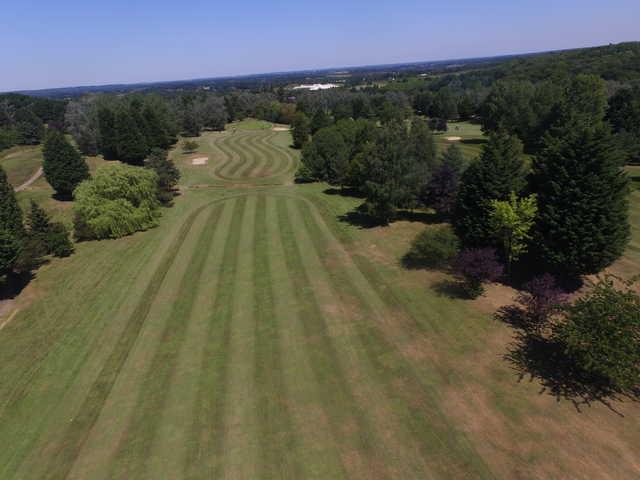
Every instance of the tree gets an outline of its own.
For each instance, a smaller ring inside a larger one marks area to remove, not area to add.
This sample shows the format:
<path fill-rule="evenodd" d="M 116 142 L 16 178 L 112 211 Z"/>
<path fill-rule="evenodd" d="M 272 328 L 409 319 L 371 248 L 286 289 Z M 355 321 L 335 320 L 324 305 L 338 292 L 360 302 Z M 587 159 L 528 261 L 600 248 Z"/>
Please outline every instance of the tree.
<path fill-rule="evenodd" d="M 196 110 L 195 106 L 190 104 L 185 106 L 182 119 L 182 129 L 185 136 L 194 137 L 199 136 L 203 126 L 201 121 Z"/>
<path fill-rule="evenodd" d="M 98 119 L 99 143 L 99 147 L 105 159 L 110 160 L 118 158 L 118 141 L 116 127 L 116 118 L 114 113 L 111 109 L 104 106 L 100 106 L 97 113 Z"/>
<path fill-rule="evenodd" d="M 117 238 L 155 226 L 160 215 L 158 196 L 158 175 L 151 170 L 120 164 L 115 164 L 100 168 L 92 178 L 81 183 L 74 192 L 75 205 L 74 203 L 76 235 L 79 239 L 92 239 Z"/>
<path fill-rule="evenodd" d="M 607 113 L 607 117 L 611 123 L 619 144 L 625 153 L 627 163 L 640 161 L 640 85 L 633 88 L 627 88 L 619 90 L 609 101 L 609 108 Z"/>
<path fill-rule="evenodd" d="M 40 143 L 44 134 L 44 128 L 42 120 L 29 108 L 22 108 L 16 111 L 14 120 L 17 137 L 17 143 L 24 145 L 35 145 Z"/>
<path fill-rule="evenodd" d="M 14 191 L 13 186 L 9 184 L 6 174 L 3 168 L 0 165 L 0 229 L 12 234 L 17 239 L 21 238 L 24 234 L 24 229 L 22 216 L 22 212 L 17 202 Z"/>
<path fill-rule="evenodd" d="M 494 235 L 489 221 L 492 200 L 505 200 L 509 198 L 512 192 L 518 194 L 526 184 L 526 170 L 522 155 L 522 145 L 517 138 L 503 133 L 499 133 L 490 136 L 480 158 L 471 164 L 463 174 L 454 211 L 453 224 L 456 232 L 465 246 L 489 246 L 494 244 Z"/>
<path fill-rule="evenodd" d="M 327 113 L 324 109 L 318 109 L 312 118 L 311 123 L 311 130 L 314 135 L 320 130 L 331 125 L 332 121 L 331 117 Z"/>
<path fill-rule="evenodd" d="M 89 176 L 89 168 L 85 161 L 79 153 L 66 139 L 62 133 L 56 130 L 50 130 L 47 134 L 43 150 L 43 168 L 45 177 L 47 181 L 58 194 L 65 196 L 70 196 L 78 184 Z"/>
<path fill-rule="evenodd" d="M 197 105 L 198 115 L 201 120 L 204 127 L 219 131 L 223 131 L 228 120 L 228 116 L 224 100 L 222 97 L 210 95 Z"/>
<path fill-rule="evenodd" d="M 481 248 L 473 248 L 465 249 L 453 260 L 453 270 L 462 280 L 462 286 L 466 294 L 471 298 L 476 298 L 483 294 L 484 291 L 483 282 L 491 282 L 496 281 L 502 277 L 504 270 L 503 266 L 499 261 L 495 249 L 486 247 Z"/>
<path fill-rule="evenodd" d="M 185 140 L 182 145 L 182 148 L 183 152 L 188 153 L 195 152 L 199 147 L 199 143 L 193 140 Z"/>
<path fill-rule="evenodd" d="M 0 166 L 0 275 L 5 275 L 11 272 L 19 256 L 21 249 L 20 241 L 24 236 L 24 229 L 22 221 L 22 213 L 17 203 L 13 188 L 9 183 L 4 169 Z"/>
<path fill-rule="evenodd" d="M 640 296 L 632 289 L 632 282 L 622 282 L 623 286 L 620 290 L 615 288 L 613 277 L 607 276 L 598 280 L 592 287 L 591 291 L 566 309 L 565 321 L 559 324 L 554 335 L 564 347 L 567 355 L 583 370 L 597 381 L 603 382 L 617 390 L 632 390 L 640 384 Z"/>
<path fill-rule="evenodd" d="M 95 97 L 86 97 L 79 100 L 69 102 L 65 112 L 65 124 L 67 129 L 74 139 L 79 149 L 83 154 L 94 156 L 99 153 L 99 135 L 98 112 L 95 103 Z"/>
<path fill-rule="evenodd" d="M 511 265 L 528 249 L 528 242 L 531 238 L 530 232 L 533 227 L 537 210 L 536 195 L 534 194 L 519 199 L 512 191 L 510 198 L 504 201 L 496 200 L 491 201 L 491 210 L 489 221 L 495 235 L 502 247 L 508 275 L 511 271 Z"/>
<path fill-rule="evenodd" d="M 607 125 L 603 123 L 592 125 L 591 120 L 585 124 L 572 122 L 563 129 L 556 127 L 553 135 L 547 135 L 544 140 L 544 149 L 534 160 L 531 187 L 538 195 L 539 214 L 535 226 L 535 243 L 538 256 L 553 273 L 573 277 L 596 273 L 609 265 L 623 253 L 629 238 L 628 201 L 629 181 L 621 166 L 621 156 Z"/>
<path fill-rule="evenodd" d="M 56 222 L 51 222 L 45 211 L 32 200 L 30 206 L 27 216 L 27 233 L 26 237 L 28 245 L 29 255 L 30 258 L 22 260 L 25 265 L 33 265 L 36 260 L 40 257 L 47 254 L 52 254 L 58 257 L 65 257 L 71 254 L 74 250 L 73 245 L 69 238 L 69 232 L 63 224 Z"/>
<path fill-rule="evenodd" d="M 292 131 L 293 143 L 294 147 L 300 149 L 307 143 L 308 143 L 311 132 L 311 123 L 308 117 L 302 112 L 298 112 L 295 116 L 292 123 L 291 127 Z"/>
<path fill-rule="evenodd" d="M 140 115 L 127 105 L 121 105 L 118 109 L 115 116 L 115 127 L 117 142 L 117 150 L 118 158 L 123 162 L 140 165 L 145 158 L 148 152 L 148 148 L 146 140 L 142 130 L 143 122 Z"/>
<path fill-rule="evenodd" d="M 170 202 L 173 195 L 173 190 L 177 184 L 180 178 L 180 173 L 173 161 L 169 159 L 166 151 L 158 148 L 153 148 L 146 162 L 146 167 L 152 169 L 157 174 L 158 178 L 159 199 L 162 203 L 166 203 Z"/>
<path fill-rule="evenodd" d="M 435 209 L 439 214 L 447 216 L 451 215 L 454 209 L 457 196 L 460 184 L 460 180 L 465 164 L 465 158 L 460 149 L 456 144 L 452 144 L 444 153 L 440 163 L 433 172 L 426 188 L 422 194 L 422 203 Z"/>

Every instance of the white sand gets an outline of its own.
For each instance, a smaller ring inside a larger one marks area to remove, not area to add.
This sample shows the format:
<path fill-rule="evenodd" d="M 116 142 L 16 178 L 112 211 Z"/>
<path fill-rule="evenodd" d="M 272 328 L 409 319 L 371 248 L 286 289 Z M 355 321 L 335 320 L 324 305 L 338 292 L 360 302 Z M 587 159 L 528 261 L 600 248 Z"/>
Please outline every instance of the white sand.
<path fill-rule="evenodd" d="M 208 157 L 198 157 L 192 159 L 192 165 L 204 165 L 208 163 Z"/>
<path fill-rule="evenodd" d="M 456 136 L 449 136 L 451 137 L 446 137 L 446 140 L 449 141 L 458 141 L 462 140 L 462 137 Z"/>
<path fill-rule="evenodd" d="M 287 127 L 273 127 L 272 130 L 278 132 L 288 131 L 291 129 Z"/>

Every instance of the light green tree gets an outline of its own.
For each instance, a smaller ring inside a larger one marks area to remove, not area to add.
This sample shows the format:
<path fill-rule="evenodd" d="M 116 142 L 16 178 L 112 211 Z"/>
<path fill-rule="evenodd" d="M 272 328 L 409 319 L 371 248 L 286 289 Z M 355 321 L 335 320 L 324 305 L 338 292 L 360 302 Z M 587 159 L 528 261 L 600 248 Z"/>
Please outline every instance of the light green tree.
<path fill-rule="evenodd" d="M 491 228 L 496 238 L 502 245 L 507 266 L 507 272 L 510 273 L 512 262 L 518 259 L 527 250 L 528 241 L 531 237 L 530 232 L 533 226 L 537 210 L 537 199 L 535 194 L 520 199 L 512 192 L 509 199 L 504 201 L 496 200 L 491 200 L 491 210 L 489 220 Z"/>

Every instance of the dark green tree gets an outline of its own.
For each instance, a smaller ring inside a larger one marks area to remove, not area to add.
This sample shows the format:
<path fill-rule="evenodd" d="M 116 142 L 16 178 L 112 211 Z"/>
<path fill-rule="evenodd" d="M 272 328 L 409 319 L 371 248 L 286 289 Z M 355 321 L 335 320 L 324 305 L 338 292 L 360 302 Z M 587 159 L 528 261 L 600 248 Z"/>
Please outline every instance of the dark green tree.
<path fill-rule="evenodd" d="M 331 117 L 327 113 L 324 109 L 318 109 L 312 118 L 311 123 L 311 131 L 313 135 L 320 130 L 331 125 L 332 121 Z"/>
<path fill-rule="evenodd" d="M 42 120 L 29 108 L 20 108 L 15 115 L 15 128 L 17 135 L 17 143 L 24 145 L 35 145 L 40 143 L 44 134 L 44 128 Z"/>
<path fill-rule="evenodd" d="M 57 193 L 64 196 L 70 196 L 77 185 L 89 176 L 89 169 L 84 159 L 76 149 L 68 142 L 63 134 L 57 130 L 50 130 L 46 136 L 43 152 L 43 168 L 45 177 L 48 182 Z"/>
<path fill-rule="evenodd" d="M 298 112 L 295 116 L 291 125 L 293 141 L 293 144 L 295 148 L 301 149 L 309 140 L 311 132 L 311 123 L 308 117 L 302 112 Z"/>
<path fill-rule="evenodd" d="M 515 137 L 502 132 L 490 136 L 479 159 L 473 162 L 463 174 L 454 212 L 453 224 L 456 232 L 466 247 L 490 246 L 494 244 L 493 233 L 489 220 L 492 211 L 491 200 L 507 200 L 512 192 L 519 193 L 526 184 L 526 170 L 522 155 L 522 143 Z"/>
<path fill-rule="evenodd" d="M 109 108 L 104 106 L 98 107 L 98 119 L 99 141 L 100 150 L 106 160 L 112 160 L 118 158 L 118 141 L 116 127 L 116 120 L 114 112 Z"/>
<path fill-rule="evenodd" d="M 20 239 L 24 234 L 24 229 L 22 216 L 22 212 L 18 205 L 13 188 L 9 183 L 4 169 L 0 166 L 0 229 L 13 235 L 16 239 Z"/>
<path fill-rule="evenodd" d="M 598 272 L 610 264 L 622 254 L 629 239 L 628 201 L 629 181 L 621 166 L 621 155 L 606 124 L 601 124 L 595 128 L 589 124 L 582 125 L 571 122 L 561 131 L 556 129 L 556 135 L 545 136 L 543 151 L 534 160 L 531 187 L 538 195 L 539 212 L 535 228 L 535 245 L 538 254 L 551 271 L 562 275 L 575 277 Z"/>
<path fill-rule="evenodd" d="M 169 203 L 173 197 L 173 191 L 180 178 L 180 173 L 173 161 L 169 159 L 166 151 L 158 148 L 153 148 L 146 162 L 146 167 L 155 171 L 158 176 L 158 184 L 159 198 L 162 203 Z"/>
<path fill-rule="evenodd" d="M 133 111 L 129 107 L 122 105 L 117 111 L 115 116 L 116 124 L 117 151 L 119 159 L 123 162 L 140 165 L 144 160 L 148 152 L 148 148 L 145 137 L 140 127 L 143 125 L 140 115 Z"/>
<path fill-rule="evenodd" d="M 0 276 L 5 276 L 13 271 L 14 266 L 18 260 L 21 250 L 19 241 L 13 233 L 1 227 L 0 228 Z"/>

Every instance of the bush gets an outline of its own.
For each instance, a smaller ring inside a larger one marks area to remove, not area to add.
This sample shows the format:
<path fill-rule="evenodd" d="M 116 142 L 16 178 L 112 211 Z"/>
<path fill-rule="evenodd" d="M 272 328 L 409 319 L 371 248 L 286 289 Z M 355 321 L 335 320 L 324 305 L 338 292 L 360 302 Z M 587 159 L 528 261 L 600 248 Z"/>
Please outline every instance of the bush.
<path fill-rule="evenodd" d="M 50 224 L 46 239 L 47 249 L 49 253 L 57 257 L 66 257 L 70 255 L 74 252 L 74 247 L 69 237 L 69 232 L 65 225 L 59 222 L 55 222 Z"/>
<path fill-rule="evenodd" d="M 157 193 L 158 176 L 153 170 L 124 165 L 108 165 L 98 170 L 92 179 L 82 182 L 74 192 L 75 204 L 75 236 L 80 239 L 92 239 L 117 238 L 155 226 L 160 215 Z"/>
<path fill-rule="evenodd" d="M 616 390 L 631 390 L 640 386 L 640 296 L 632 289 L 631 282 L 622 282 L 626 287 L 620 290 L 615 288 L 613 278 L 608 276 L 599 280 L 588 294 L 578 300 L 571 306 L 566 308 L 565 321 L 556 328 L 555 336 L 565 348 L 565 352 L 574 363 L 597 381 L 603 381 Z"/>
<path fill-rule="evenodd" d="M 484 293 L 483 282 L 490 282 L 498 280 L 504 274 L 504 267 L 499 261 L 495 249 L 491 248 L 470 248 L 462 251 L 455 259 L 453 263 L 453 267 L 456 274 L 462 278 L 462 286 L 466 294 L 471 298 L 476 298 Z"/>
<path fill-rule="evenodd" d="M 185 140 L 182 145 L 182 149 L 184 153 L 191 153 L 196 151 L 199 147 L 199 143 L 195 141 L 191 140 Z"/>
<path fill-rule="evenodd" d="M 313 174 L 307 165 L 301 163 L 295 174 L 295 183 L 311 183 L 315 181 Z"/>
<path fill-rule="evenodd" d="M 436 268 L 440 268 L 446 266 L 459 253 L 460 243 L 458 238 L 450 227 L 442 227 L 438 228 L 427 228 L 415 238 L 409 251 L 403 258 L 403 263 L 410 268 L 419 268 L 423 267 Z"/>
<path fill-rule="evenodd" d="M 543 328 L 548 324 L 550 317 L 561 312 L 567 301 L 568 296 L 559 286 L 555 278 L 549 274 L 544 274 L 534 278 L 524 285 L 524 291 L 520 292 L 515 301 L 524 308 L 524 316 L 529 327 L 535 330 L 539 330 Z"/>

